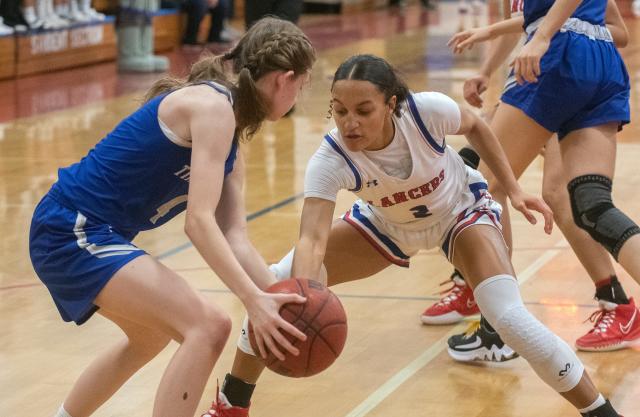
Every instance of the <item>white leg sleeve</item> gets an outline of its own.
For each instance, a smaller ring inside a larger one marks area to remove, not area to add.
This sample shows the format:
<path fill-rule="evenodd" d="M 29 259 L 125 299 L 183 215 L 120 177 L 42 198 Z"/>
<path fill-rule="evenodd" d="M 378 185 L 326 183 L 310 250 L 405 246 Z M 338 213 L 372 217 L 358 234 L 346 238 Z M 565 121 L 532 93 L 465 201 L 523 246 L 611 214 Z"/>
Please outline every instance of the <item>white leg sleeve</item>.
<path fill-rule="evenodd" d="M 499 275 L 490 278 L 479 284 L 474 291 L 476 301 L 482 313 L 506 343 L 524 358 L 543 381 L 560 393 L 570 391 L 580 382 L 584 371 L 584 367 L 571 348 L 567 344 L 538 321 L 525 307 L 522 301 L 516 280 L 511 275 Z"/>
<path fill-rule="evenodd" d="M 294 249 L 293 249 L 288 253 L 276 264 L 269 265 L 269 268 L 275 275 L 278 280 L 284 280 L 290 278 L 291 276 L 292 265 L 294 253 Z M 256 356 L 256 354 L 253 350 L 249 341 L 248 332 L 248 317 L 245 317 L 243 324 L 242 330 L 237 343 L 237 347 L 246 354 Z M 325 285 L 327 284 L 327 271 L 323 263 L 321 267 L 319 280 Z"/>
<path fill-rule="evenodd" d="M 64 410 L 64 405 L 61 405 L 58 411 L 55 416 L 56 417 L 71 417 L 65 409 Z"/>
<path fill-rule="evenodd" d="M 283 280 L 287 279 L 291 277 L 292 264 L 294 255 L 294 249 L 293 249 L 285 255 L 277 264 L 273 264 L 268 267 L 276 276 L 278 280 Z M 327 286 L 327 272 L 326 268 L 323 263 L 321 266 L 320 275 L 318 279 L 323 285 Z"/>

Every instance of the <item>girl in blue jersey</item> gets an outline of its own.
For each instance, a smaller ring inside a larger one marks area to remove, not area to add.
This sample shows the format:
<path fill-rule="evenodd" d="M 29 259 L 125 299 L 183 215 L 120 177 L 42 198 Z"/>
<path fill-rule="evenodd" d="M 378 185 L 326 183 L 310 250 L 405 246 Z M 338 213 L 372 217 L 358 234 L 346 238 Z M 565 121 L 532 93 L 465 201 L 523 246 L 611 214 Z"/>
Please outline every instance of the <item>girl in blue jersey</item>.
<path fill-rule="evenodd" d="M 243 196 L 244 164 L 237 140 L 251 137 L 265 120 L 278 120 L 293 106 L 315 60 L 315 51 L 304 34 L 294 24 L 269 17 L 254 25 L 232 50 L 219 57 L 207 57 L 194 64 L 186 81 L 168 78 L 158 81 L 147 94 L 145 104 L 119 124 L 78 163 L 59 170 L 59 179 L 35 209 L 30 234 L 30 253 L 35 270 L 49 290 L 63 319 L 82 324 L 97 311 L 120 327 L 126 336 L 94 361 L 80 377 L 56 416 L 88 417 L 121 387 L 126 380 L 155 356 L 173 339 L 180 344 L 158 387 L 152 415 L 156 417 L 193 416 L 206 383 L 230 332 L 230 320 L 222 309 L 196 293 L 186 281 L 130 242 L 138 232 L 156 228 L 186 209 L 185 231 L 208 265 L 243 302 L 252 321 L 259 345 L 283 358 L 282 349 L 298 354 L 279 329 L 304 340 L 304 335 L 277 314 L 282 303 L 305 301 L 297 295 L 267 294 L 260 290 L 275 279 L 247 237 Z"/>
<path fill-rule="evenodd" d="M 515 139 L 504 144 L 508 153 L 518 154 L 511 161 L 517 176 L 525 169 L 553 133 L 557 133 L 574 223 L 611 253 L 635 280 L 640 282 L 640 259 L 635 255 L 640 249 L 640 227 L 614 206 L 611 196 L 616 150 L 616 132 L 629 121 L 629 79 L 623 62 L 613 43 L 626 42 L 627 34 L 624 26 L 610 24 L 611 11 L 617 12 L 612 0 L 565 0 L 553 1 L 525 0 L 524 16 L 507 20 L 490 26 L 456 34 L 451 41 L 454 50 L 460 52 L 478 42 L 525 29 L 529 40 L 514 61 L 515 81 L 508 85 L 494 119 L 493 126 L 503 126 L 504 134 Z M 637 312 L 633 299 L 611 296 L 612 284 L 600 294 L 605 296 L 595 328 L 601 329 L 588 335 L 580 341 L 581 348 L 608 349 L 630 344 L 640 337 L 640 323 L 636 320 Z"/>

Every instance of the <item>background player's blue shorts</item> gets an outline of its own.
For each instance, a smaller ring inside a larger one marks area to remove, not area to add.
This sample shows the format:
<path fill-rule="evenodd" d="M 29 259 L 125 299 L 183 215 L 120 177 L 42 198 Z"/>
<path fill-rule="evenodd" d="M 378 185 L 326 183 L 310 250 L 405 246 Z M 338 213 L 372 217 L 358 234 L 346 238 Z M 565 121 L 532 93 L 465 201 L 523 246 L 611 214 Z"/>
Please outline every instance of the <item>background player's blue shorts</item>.
<path fill-rule="evenodd" d="M 622 126 L 630 121 L 629 97 L 630 91 L 629 77 L 624 64 L 613 42 L 591 39 L 587 36 L 568 31 L 554 36 L 548 51 L 541 60 L 541 74 L 538 78 L 538 82 L 508 86 L 501 99 L 503 102 L 518 108 L 549 131 L 558 133 L 559 140 L 574 130 L 616 122 Z"/>
<path fill-rule="evenodd" d="M 146 253 L 130 243 L 136 233 L 131 233 L 127 235 L 119 234 L 108 225 L 91 221 L 78 212 L 60 204 L 51 194 L 47 194 L 37 206 L 32 220 L 30 232 L 30 254 L 33 266 L 40 279 L 47 287 L 64 321 L 73 321 L 80 325 L 90 318 L 98 308 L 93 302 L 102 289 L 118 270 L 133 259 Z"/>

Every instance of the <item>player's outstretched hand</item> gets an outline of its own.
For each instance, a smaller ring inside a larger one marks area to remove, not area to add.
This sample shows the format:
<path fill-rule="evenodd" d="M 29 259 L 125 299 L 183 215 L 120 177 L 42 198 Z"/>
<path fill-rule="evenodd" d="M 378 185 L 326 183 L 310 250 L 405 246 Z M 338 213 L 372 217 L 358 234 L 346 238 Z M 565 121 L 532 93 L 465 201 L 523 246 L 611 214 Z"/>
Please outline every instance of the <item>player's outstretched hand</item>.
<path fill-rule="evenodd" d="M 256 343 L 258 347 L 261 357 L 266 358 L 268 350 L 281 361 L 285 359 L 285 356 L 279 348 L 283 348 L 287 351 L 296 356 L 299 354 L 299 350 L 287 339 L 280 329 L 303 341 L 306 340 L 306 335 L 293 325 L 282 318 L 279 313 L 280 308 L 285 304 L 290 303 L 305 303 L 307 299 L 297 294 L 274 294 L 262 292 L 245 303 L 251 325 L 252 323 Z"/>
<path fill-rule="evenodd" d="M 550 43 L 549 40 L 539 37 L 534 36 L 527 44 L 525 44 L 512 63 L 514 73 L 516 80 L 519 84 L 523 84 L 526 82 L 533 83 L 538 81 L 538 77 L 541 73 L 540 62 L 543 56 L 547 52 Z"/>
<path fill-rule="evenodd" d="M 511 205 L 517 210 L 521 212 L 530 223 L 535 225 L 537 221 L 535 217 L 531 211 L 535 211 L 542 214 L 544 219 L 544 229 L 547 234 L 552 233 L 553 221 L 553 213 L 549 206 L 545 203 L 543 199 L 523 192 L 518 193 L 510 196 Z"/>
<path fill-rule="evenodd" d="M 486 91 L 488 87 L 489 79 L 486 75 L 479 74 L 465 80 L 463 88 L 463 95 L 468 104 L 472 106 L 477 108 L 481 108 L 483 103 L 483 99 L 481 98 L 481 94 Z"/>
<path fill-rule="evenodd" d="M 447 45 L 452 49 L 455 54 L 460 54 L 466 49 L 471 49 L 476 43 L 486 41 L 492 39 L 491 31 L 486 27 L 480 27 L 471 29 L 456 33 L 448 42 Z"/>

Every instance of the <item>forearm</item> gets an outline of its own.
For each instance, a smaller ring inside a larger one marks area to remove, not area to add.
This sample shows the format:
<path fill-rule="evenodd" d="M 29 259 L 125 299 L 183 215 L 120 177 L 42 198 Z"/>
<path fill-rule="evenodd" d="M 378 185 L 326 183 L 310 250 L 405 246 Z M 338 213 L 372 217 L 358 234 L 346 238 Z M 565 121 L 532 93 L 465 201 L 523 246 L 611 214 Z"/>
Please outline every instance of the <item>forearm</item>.
<path fill-rule="evenodd" d="M 211 219 L 188 219 L 185 227 L 185 231 L 196 248 L 206 262 L 230 290 L 240 298 L 243 302 L 260 291 L 245 271 L 233 252 L 231 248 L 217 224 L 212 215 Z"/>
<path fill-rule="evenodd" d="M 324 257 L 326 246 L 326 242 L 325 244 L 306 238 L 301 238 L 296 245 L 294 255 L 292 270 L 292 276 L 318 280 L 320 276 L 320 272 Z"/>
<path fill-rule="evenodd" d="M 511 168 L 507 158 L 497 138 L 486 123 L 478 118 L 473 127 L 465 136 L 477 152 L 493 173 L 502 189 L 509 195 L 520 190 L 519 186 Z"/>
<path fill-rule="evenodd" d="M 522 35 L 522 31 L 519 33 L 509 33 L 499 37 L 491 41 L 487 58 L 483 62 L 481 66 L 480 74 L 490 77 L 506 60 L 518 43 Z"/>
<path fill-rule="evenodd" d="M 522 25 L 524 24 L 524 16 L 518 16 L 512 18 L 501 21 L 493 24 L 489 26 L 490 33 L 492 39 L 507 34 L 522 33 L 523 31 Z"/>
<path fill-rule="evenodd" d="M 245 239 L 239 239 L 235 242 L 231 244 L 232 251 L 244 270 L 252 280 L 260 289 L 264 290 L 277 281 L 276 277 L 269 269 L 267 264 L 259 252 L 255 248 L 245 235 Z"/>
<path fill-rule="evenodd" d="M 566 21 L 574 12 L 583 0 L 556 0 L 543 19 L 536 31 L 534 37 L 541 38 L 549 41 L 560 29 Z"/>

